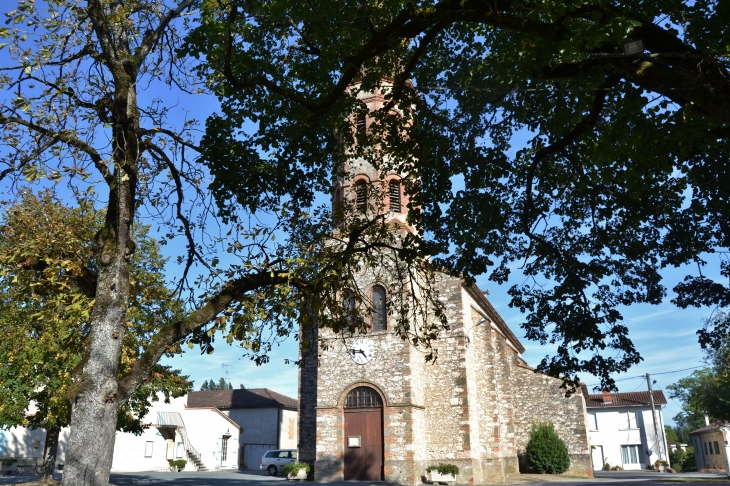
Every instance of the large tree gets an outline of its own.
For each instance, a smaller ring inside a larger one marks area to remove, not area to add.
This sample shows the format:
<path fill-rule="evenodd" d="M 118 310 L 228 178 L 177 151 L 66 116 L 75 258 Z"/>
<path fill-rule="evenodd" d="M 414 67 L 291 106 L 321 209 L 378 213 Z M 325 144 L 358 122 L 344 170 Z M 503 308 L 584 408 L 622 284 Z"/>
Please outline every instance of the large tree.
<path fill-rule="evenodd" d="M 503 284 L 517 268 L 525 277 L 510 289 L 511 305 L 526 313 L 523 327 L 528 339 L 558 344 L 556 356 L 546 356 L 538 368 L 576 382 L 580 371 L 600 376 L 603 387 L 614 385 L 611 376 L 641 361 L 619 309 L 637 303 L 660 304 L 667 296 L 661 268 L 689 264 L 698 271 L 673 285 L 677 307 L 730 305 L 730 288 L 703 275 L 707 255 L 730 247 L 730 188 L 727 165 L 730 128 L 729 5 L 715 0 L 653 0 L 630 2 L 611 0 L 414 0 L 325 0 L 314 2 L 287 0 L 204 1 L 200 22 L 189 37 L 186 52 L 206 58 L 199 71 L 221 99 L 222 111 L 209 119 L 201 146 L 220 202 L 238 202 L 252 208 L 276 206 L 283 197 L 305 206 L 330 182 L 347 157 L 364 157 L 383 171 L 409 174 L 410 220 L 421 231 L 406 243 L 417 254 L 470 278 L 487 272 L 490 279 Z M 387 101 L 369 113 L 364 99 L 379 89 Z M 728 261 L 712 258 L 709 263 L 730 278 Z M 368 130 L 355 129 L 364 116 Z"/>
<path fill-rule="evenodd" d="M 708 319 L 701 335 L 703 339 L 708 339 L 708 332 L 716 336 L 706 348 L 706 359 L 708 367 L 695 371 L 689 376 L 681 379 L 676 383 L 668 386 L 672 398 L 682 401 L 683 409 L 674 419 L 681 427 L 689 427 L 690 431 L 705 425 L 705 415 L 711 420 L 730 421 L 730 335 L 728 331 L 730 327 L 730 316 L 726 313 L 721 312 Z"/>
<path fill-rule="evenodd" d="M 352 211 L 343 203 L 336 228 L 327 209 L 302 207 L 297 200 L 263 208 L 270 212 L 253 214 L 228 205 L 220 219 L 209 195 L 210 174 L 198 163 L 195 124 L 181 108 L 207 89 L 193 74 L 193 65 L 177 56 L 180 24 L 193 12 L 194 0 L 18 0 L 17 7 L 7 13 L 7 27 L 0 28 L 5 65 L 0 70 L 0 183 L 5 194 L 27 184 L 52 186 L 73 205 L 90 204 L 104 213 L 101 228 L 84 242 L 95 254 L 94 303 L 78 311 L 88 313 L 84 354 L 64 396 L 71 408 L 70 433 L 63 479 L 65 485 L 107 485 L 119 413 L 154 375 L 159 358 L 183 343 L 212 353 L 214 340 L 221 333 L 227 343 L 238 342 L 259 364 L 267 361 L 272 344 L 294 333 L 299 336 L 306 353 L 312 335 L 305 332 L 316 326 L 351 327 L 340 306 L 343 285 L 354 291 L 360 313 L 370 305 L 366 292 L 359 292 L 352 268 L 387 261 L 396 273 L 390 304 L 399 333 L 415 345 L 427 346 L 446 324 L 439 316 L 440 302 L 428 283 L 434 275 L 432 265 L 402 254 L 385 215 Z M 141 243 L 134 235 L 140 221 L 159 229 L 178 267 L 176 288 L 186 310 L 180 319 L 169 321 L 146 316 L 148 328 L 133 361 L 124 353 L 136 284 L 131 263 Z M 85 276 L 82 269 L 76 284 L 81 285 Z M 79 266 L 72 254 L 68 265 Z M 262 195 L 270 188 L 260 185 Z"/>
<path fill-rule="evenodd" d="M 54 470 L 60 429 L 69 425 L 71 406 L 66 397 L 73 385 L 74 371 L 82 361 L 89 332 L 89 312 L 94 299 L 97 266 L 92 241 L 103 220 L 89 203 L 69 209 L 47 191 L 37 196 L 26 188 L 18 201 L 4 203 L 0 229 L 0 364 L 0 428 L 19 426 L 47 429 L 42 478 L 50 478 Z M 136 232 L 139 249 L 132 257 L 131 276 L 135 283 L 130 294 L 128 322 L 129 332 L 125 335 L 119 372 L 122 376 L 139 357 L 156 322 L 170 322 L 179 316 L 180 308 L 170 290 L 166 288 L 163 274 L 165 262 L 155 241 L 147 236 L 148 228 L 140 226 Z M 124 431 L 137 432 L 142 430 L 141 421 L 159 392 L 167 399 L 183 395 L 192 387 L 186 376 L 159 365 L 150 378 L 118 412 L 117 427 Z"/>

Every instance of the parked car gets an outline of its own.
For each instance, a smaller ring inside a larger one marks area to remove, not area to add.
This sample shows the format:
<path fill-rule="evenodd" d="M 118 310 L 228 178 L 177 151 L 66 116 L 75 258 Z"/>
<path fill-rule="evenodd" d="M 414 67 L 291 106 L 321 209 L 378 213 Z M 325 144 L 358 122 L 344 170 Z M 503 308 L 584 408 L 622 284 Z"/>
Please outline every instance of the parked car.
<path fill-rule="evenodd" d="M 292 449 L 293 450 L 272 450 L 268 451 L 262 456 L 260 470 L 267 470 L 270 476 L 277 476 L 282 470 L 285 465 L 296 462 L 297 456 L 297 451 Z"/>

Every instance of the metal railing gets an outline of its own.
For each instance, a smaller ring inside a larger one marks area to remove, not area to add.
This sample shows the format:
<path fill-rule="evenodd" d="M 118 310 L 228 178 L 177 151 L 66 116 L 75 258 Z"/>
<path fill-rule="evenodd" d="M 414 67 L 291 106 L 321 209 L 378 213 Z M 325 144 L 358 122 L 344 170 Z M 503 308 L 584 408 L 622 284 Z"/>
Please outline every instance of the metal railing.
<path fill-rule="evenodd" d="M 184 422 L 180 413 L 176 412 L 158 412 L 158 417 L 157 422 L 158 426 L 175 426 L 183 441 L 183 444 L 189 459 L 192 459 L 194 463 L 201 461 L 201 455 L 192 445 L 186 432 Z"/>

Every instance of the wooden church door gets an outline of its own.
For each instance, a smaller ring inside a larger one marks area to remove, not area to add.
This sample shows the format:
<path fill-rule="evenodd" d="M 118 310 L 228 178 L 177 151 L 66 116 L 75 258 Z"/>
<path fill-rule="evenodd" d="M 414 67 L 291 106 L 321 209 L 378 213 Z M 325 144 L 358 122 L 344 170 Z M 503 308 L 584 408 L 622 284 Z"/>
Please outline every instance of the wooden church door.
<path fill-rule="evenodd" d="M 383 479 L 383 431 L 382 400 L 375 390 L 367 387 L 360 387 L 353 390 L 348 394 L 345 404 L 344 428 L 345 432 L 344 480 L 362 480 L 379 481 Z"/>

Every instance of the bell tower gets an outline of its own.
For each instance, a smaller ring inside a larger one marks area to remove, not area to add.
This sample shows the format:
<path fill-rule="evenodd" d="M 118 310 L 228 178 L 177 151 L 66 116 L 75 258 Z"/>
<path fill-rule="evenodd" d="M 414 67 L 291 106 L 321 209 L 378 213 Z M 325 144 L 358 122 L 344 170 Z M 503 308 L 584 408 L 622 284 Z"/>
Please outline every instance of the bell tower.
<path fill-rule="evenodd" d="M 381 213 L 386 213 L 388 221 L 410 231 L 415 230 L 407 225 L 407 216 L 409 199 L 404 186 L 404 175 L 387 168 L 388 163 L 376 167 L 363 157 L 350 157 L 334 180 L 332 198 L 333 210 L 340 201 L 349 200 L 359 212 L 365 213 L 369 218 Z M 385 81 L 371 92 L 358 91 L 358 99 L 367 106 L 367 113 L 353 116 L 350 125 L 356 139 L 367 137 L 375 122 L 372 114 L 383 108 L 387 102 L 385 96 L 392 85 Z M 388 116 L 398 116 L 398 109 L 392 109 Z M 357 89 L 360 85 L 353 85 L 353 89 Z"/>

